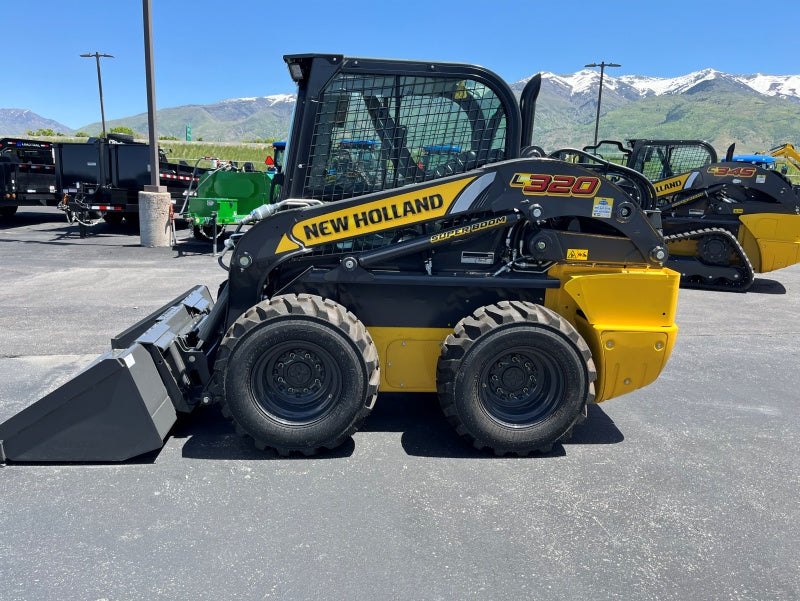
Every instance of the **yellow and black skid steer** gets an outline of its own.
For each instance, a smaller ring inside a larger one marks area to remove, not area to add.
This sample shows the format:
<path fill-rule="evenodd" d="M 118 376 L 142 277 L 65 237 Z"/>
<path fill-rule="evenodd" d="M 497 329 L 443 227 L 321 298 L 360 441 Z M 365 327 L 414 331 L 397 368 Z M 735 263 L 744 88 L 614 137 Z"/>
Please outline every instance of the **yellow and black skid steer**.
<path fill-rule="evenodd" d="M 443 412 L 458 432 L 478 448 L 521 456 L 553 447 L 586 415 L 586 407 L 648 385 L 661 373 L 675 341 L 678 274 L 664 267 L 667 255 L 656 212 L 639 208 L 656 197 L 654 188 L 642 175 L 620 168 L 620 185 L 579 166 L 541 157 L 529 143 L 539 78 L 533 78 L 517 101 L 507 84 L 487 69 L 463 64 L 350 58 L 339 55 L 307 54 L 284 57 L 299 93 L 282 173 L 273 180 L 281 194 L 243 219 L 220 262 L 229 272 L 214 301 L 205 286 L 191 289 L 112 340 L 112 350 L 68 383 L 0 425 L 0 460 L 17 462 L 120 461 L 161 447 L 178 415 L 217 402 L 239 432 L 283 456 L 334 448 L 356 432 L 382 392 L 438 393 Z M 346 139 L 370 142 L 369 163 L 337 152 Z M 424 147 L 447 145 L 452 152 L 445 162 L 420 161 Z"/>

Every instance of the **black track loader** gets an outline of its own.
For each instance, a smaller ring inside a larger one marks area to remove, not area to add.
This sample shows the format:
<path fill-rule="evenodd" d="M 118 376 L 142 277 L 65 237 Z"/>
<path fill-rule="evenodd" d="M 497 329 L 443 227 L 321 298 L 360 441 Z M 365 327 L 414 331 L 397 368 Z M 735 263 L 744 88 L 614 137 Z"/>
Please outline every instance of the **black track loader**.
<path fill-rule="evenodd" d="M 367 59 L 311 54 L 284 57 L 299 93 L 283 170 L 273 181 L 281 190 L 274 202 L 255 209 L 231 237 L 221 262 L 229 271 L 214 303 L 205 287 L 191 290 L 113 339 L 111 351 L 74 379 L 0 426 L 0 451 L 5 461 L 117 461 L 159 448 L 178 415 L 217 402 L 239 431 L 281 455 L 308 454 L 339 445 L 357 430 L 382 392 L 437 392 L 445 415 L 459 433 L 479 448 L 520 455 L 549 449 L 585 416 L 587 406 L 646 386 L 659 375 L 674 345 L 678 274 L 662 266 L 667 257 L 657 213 L 639 207 L 656 200 L 653 186 L 642 175 L 620 167 L 616 183 L 578 165 L 537 157 L 537 150 L 528 146 L 539 79 L 531 80 L 518 104 L 509 87 L 492 72 L 470 65 Z M 338 152 L 345 140 L 372 141 L 369 164 Z M 421 161 L 423 149 L 436 145 L 459 147 L 446 161 Z"/>
<path fill-rule="evenodd" d="M 723 161 L 719 161 L 713 148 L 705 142 L 696 140 L 631 140 L 629 149 L 618 142 L 605 141 L 583 150 L 595 157 L 619 162 L 647 176 L 657 190 L 658 202 L 646 208 L 660 208 L 662 215 L 663 231 L 670 254 L 667 266 L 680 272 L 684 287 L 720 290 L 746 291 L 754 281 L 755 273 L 765 273 L 800 262 L 800 193 L 781 172 L 756 164 L 733 160 L 733 146 Z M 578 162 L 594 162 L 592 157 L 564 149 L 552 154 L 563 159 L 573 158 Z"/>

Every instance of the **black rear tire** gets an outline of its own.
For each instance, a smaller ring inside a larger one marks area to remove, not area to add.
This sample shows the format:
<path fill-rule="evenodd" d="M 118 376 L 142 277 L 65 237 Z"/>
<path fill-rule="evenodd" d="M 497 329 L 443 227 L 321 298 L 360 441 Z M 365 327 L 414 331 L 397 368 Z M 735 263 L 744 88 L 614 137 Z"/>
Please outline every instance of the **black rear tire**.
<path fill-rule="evenodd" d="M 0 209 L 0 217 L 5 218 L 12 218 L 16 213 L 18 209 L 18 206 L 2 206 Z"/>
<path fill-rule="evenodd" d="M 324 448 L 332 449 L 340 445 L 355 432 L 369 413 L 376 399 L 380 378 L 377 349 L 363 324 L 340 304 L 314 295 L 302 294 L 279 296 L 255 305 L 236 320 L 222 341 L 215 369 L 224 376 L 225 405 L 224 412 L 232 418 L 241 433 L 251 436 L 259 448 L 271 447 L 284 456 L 294 452 L 311 455 Z"/>
<path fill-rule="evenodd" d="M 479 309 L 459 322 L 451 335 L 445 340 L 437 368 L 437 386 L 442 410 L 459 434 L 471 441 L 477 449 L 489 448 L 499 455 L 509 454 L 526 455 L 535 451 L 548 452 L 556 441 L 569 437 L 573 426 L 585 413 L 587 403 L 593 401 L 596 372 L 588 346 L 571 324 L 555 312 L 533 303 L 518 301 L 504 301 Z"/>

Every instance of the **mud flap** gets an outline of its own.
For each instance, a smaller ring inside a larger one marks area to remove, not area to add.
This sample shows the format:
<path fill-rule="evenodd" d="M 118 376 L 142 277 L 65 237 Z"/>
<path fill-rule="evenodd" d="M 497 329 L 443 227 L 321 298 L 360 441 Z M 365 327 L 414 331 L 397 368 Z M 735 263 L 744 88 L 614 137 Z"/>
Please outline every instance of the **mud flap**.
<path fill-rule="evenodd" d="M 207 365 L 201 351 L 192 348 L 187 338 L 210 313 L 213 303 L 206 287 L 195 287 L 113 339 L 113 349 L 100 357 L 74 378 L 0 425 L 0 461 L 39 462 L 64 462 L 121 461 L 161 448 L 164 439 L 177 419 L 176 407 L 183 412 L 189 408 L 185 393 L 191 385 L 202 386 L 207 376 Z M 126 348 L 118 348 L 122 340 L 130 342 Z"/>

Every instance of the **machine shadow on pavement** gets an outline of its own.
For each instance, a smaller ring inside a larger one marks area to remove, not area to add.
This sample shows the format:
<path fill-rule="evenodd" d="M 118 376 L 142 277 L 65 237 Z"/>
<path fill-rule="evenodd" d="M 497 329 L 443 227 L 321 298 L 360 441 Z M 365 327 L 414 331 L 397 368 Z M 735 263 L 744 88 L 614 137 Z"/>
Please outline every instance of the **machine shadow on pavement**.
<path fill-rule="evenodd" d="M 775 280 L 764 278 L 756 278 L 754 282 L 747 292 L 751 293 L 779 295 L 786 294 L 786 289 L 783 284 Z"/>
<path fill-rule="evenodd" d="M 372 413 L 356 435 L 337 448 L 310 457 L 294 454 L 287 458 L 281 458 L 273 451 L 256 449 L 251 439 L 237 435 L 232 424 L 222 417 L 219 408 L 214 407 L 186 417 L 177 423 L 169 437 L 173 439 L 184 439 L 182 454 L 184 458 L 223 460 L 255 460 L 338 459 L 352 456 L 359 442 L 358 438 L 363 433 L 402 432 L 401 443 L 406 453 L 411 456 L 465 459 L 502 459 L 487 451 L 479 451 L 459 437 L 440 411 L 436 396 L 432 394 L 395 394 L 381 395 Z M 555 444 L 550 452 L 530 454 L 529 459 L 564 456 L 572 444 L 614 444 L 624 441 L 624 436 L 607 414 L 598 406 L 590 405 L 586 422 L 575 427 L 571 438 L 567 441 Z"/>

